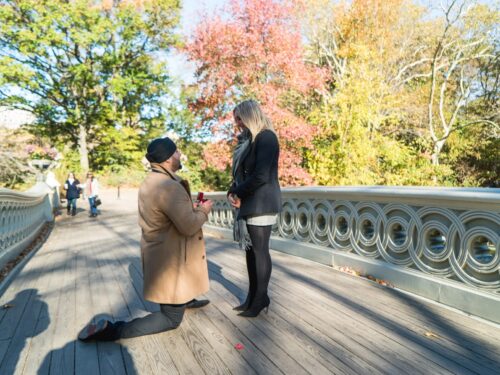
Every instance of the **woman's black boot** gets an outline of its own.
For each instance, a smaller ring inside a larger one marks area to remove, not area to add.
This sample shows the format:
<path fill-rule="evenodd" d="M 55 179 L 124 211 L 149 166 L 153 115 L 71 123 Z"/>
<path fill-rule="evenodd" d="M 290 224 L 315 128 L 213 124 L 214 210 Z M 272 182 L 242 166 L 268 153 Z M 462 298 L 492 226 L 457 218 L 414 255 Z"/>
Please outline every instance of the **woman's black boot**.
<path fill-rule="evenodd" d="M 270 303 L 270 299 L 267 295 L 262 299 L 258 299 L 260 300 L 255 299 L 251 306 L 246 310 L 237 315 L 244 317 L 257 317 L 263 309 L 266 309 L 266 313 L 268 312 L 268 308 Z"/>

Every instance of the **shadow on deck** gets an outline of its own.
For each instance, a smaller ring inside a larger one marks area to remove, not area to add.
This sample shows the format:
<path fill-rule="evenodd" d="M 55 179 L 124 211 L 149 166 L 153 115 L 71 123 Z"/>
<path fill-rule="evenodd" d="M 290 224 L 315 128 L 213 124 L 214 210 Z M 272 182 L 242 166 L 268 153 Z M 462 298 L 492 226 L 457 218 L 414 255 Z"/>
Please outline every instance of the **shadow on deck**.
<path fill-rule="evenodd" d="M 242 374 L 324 374 L 337 373 L 360 374 L 450 374 L 497 374 L 500 367 L 500 327 L 371 282 L 338 272 L 328 267 L 273 251 L 273 272 L 270 287 L 271 306 L 268 313 L 253 319 L 240 318 L 232 309 L 246 294 L 246 270 L 243 253 L 231 242 L 211 237 L 206 237 L 211 289 L 206 296 L 212 303 L 201 310 L 188 310 L 180 328 L 166 333 L 112 343 L 81 343 L 76 340 L 77 333 L 94 315 L 115 319 L 130 319 L 158 309 L 156 305 L 142 300 L 142 281 L 136 208 L 136 191 L 127 191 L 118 201 L 112 192 L 103 195 L 102 215 L 96 220 L 87 217 L 88 212 L 80 212 L 75 218 L 63 216 L 59 219 L 49 239 L 12 282 L 0 299 L 0 374 L 213 374 L 223 373 Z"/>

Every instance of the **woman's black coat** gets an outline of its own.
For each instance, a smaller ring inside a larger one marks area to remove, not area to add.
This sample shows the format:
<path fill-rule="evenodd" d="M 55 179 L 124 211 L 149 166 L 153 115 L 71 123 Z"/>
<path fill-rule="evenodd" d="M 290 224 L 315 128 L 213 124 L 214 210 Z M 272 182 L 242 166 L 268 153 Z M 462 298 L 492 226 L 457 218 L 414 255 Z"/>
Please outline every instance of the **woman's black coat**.
<path fill-rule="evenodd" d="M 260 215 L 277 213 L 281 211 L 281 193 L 278 178 L 279 143 L 276 134 L 269 130 L 264 130 L 257 135 L 255 141 L 251 143 L 249 151 L 243 160 L 237 172 L 242 174 L 241 183 L 237 185 L 234 182 L 228 193 L 236 194 L 241 200 L 241 206 L 239 212 L 239 218 L 243 218 Z"/>
<path fill-rule="evenodd" d="M 68 180 L 64 183 L 67 184 L 68 188 L 66 192 L 66 199 L 78 199 L 80 196 L 81 188 L 77 185 L 81 185 L 78 179 L 75 179 L 71 185 Z"/>

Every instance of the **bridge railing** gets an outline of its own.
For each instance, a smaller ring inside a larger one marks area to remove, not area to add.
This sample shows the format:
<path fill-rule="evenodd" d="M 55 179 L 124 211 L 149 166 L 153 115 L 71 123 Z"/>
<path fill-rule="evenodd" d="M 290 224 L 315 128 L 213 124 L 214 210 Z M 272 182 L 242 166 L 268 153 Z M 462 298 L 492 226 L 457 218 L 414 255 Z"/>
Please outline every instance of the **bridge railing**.
<path fill-rule="evenodd" d="M 8 189 L 0 188 L 0 269 L 7 263 L 18 256 L 33 240 L 39 233 L 45 223 L 52 221 L 54 217 L 53 213 L 54 207 L 57 207 L 58 198 L 56 191 L 42 182 L 38 182 L 35 186 L 25 192 L 20 192 Z"/>
<path fill-rule="evenodd" d="M 495 321 L 500 322 L 500 238 L 500 189 L 440 188 L 408 187 L 310 187 L 286 188 L 282 190 L 282 211 L 273 232 L 271 243 L 272 248 L 336 267 L 346 266 L 365 274 L 390 282 L 395 286 Z M 224 193 L 207 193 L 207 197 L 216 201 L 206 229 L 231 237 L 234 215 Z"/>

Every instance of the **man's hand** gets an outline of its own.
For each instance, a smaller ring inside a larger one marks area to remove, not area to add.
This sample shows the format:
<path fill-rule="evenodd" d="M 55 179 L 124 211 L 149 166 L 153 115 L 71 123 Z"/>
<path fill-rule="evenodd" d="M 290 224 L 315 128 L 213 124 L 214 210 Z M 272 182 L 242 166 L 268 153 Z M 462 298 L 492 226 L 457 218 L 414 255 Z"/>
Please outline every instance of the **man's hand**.
<path fill-rule="evenodd" d="M 208 214 L 211 210 L 213 205 L 213 201 L 211 200 L 207 200 L 203 202 L 198 205 L 203 208 L 204 211 Z"/>
<path fill-rule="evenodd" d="M 230 203 L 232 207 L 236 208 L 240 208 L 241 204 L 241 200 L 235 195 L 233 194 L 229 194 L 228 198 Z"/>

